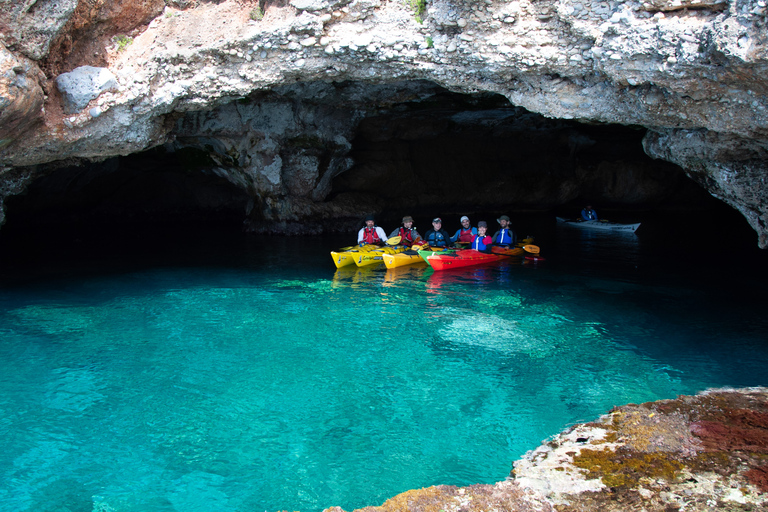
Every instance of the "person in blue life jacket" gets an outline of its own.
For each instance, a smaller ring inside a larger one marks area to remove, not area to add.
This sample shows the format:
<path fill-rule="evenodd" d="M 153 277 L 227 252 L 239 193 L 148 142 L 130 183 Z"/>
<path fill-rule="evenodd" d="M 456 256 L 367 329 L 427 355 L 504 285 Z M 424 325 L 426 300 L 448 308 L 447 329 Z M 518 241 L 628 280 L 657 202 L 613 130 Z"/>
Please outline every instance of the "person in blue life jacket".
<path fill-rule="evenodd" d="M 490 253 L 493 241 L 492 237 L 487 235 L 487 223 L 484 221 L 479 221 L 477 227 L 477 234 L 472 237 L 470 248 L 479 251 L 479 252 Z"/>
<path fill-rule="evenodd" d="M 452 246 L 450 234 L 442 228 L 442 222 L 440 218 L 433 218 L 432 224 L 433 228 L 426 232 L 423 239 L 432 247 L 448 247 Z"/>
<path fill-rule="evenodd" d="M 470 224 L 470 219 L 466 216 L 462 216 L 460 220 L 461 226 L 457 231 L 451 238 L 451 243 L 460 242 L 471 242 L 474 236 L 477 235 L 477 229 Z"/>
<path fill-rule="evenodd" d="M 597 221 L 598 217 L 595 211 L 593 210 L 591 205 L 587 205 L 581 212 L 581 216 L 583 221 Z"/>
<path fill-rule="evenodd" d="M 405 216 L 402 220 L 402 226 L 394 230 L 389 236 L 389 239 L 400 235 L 401 239 L 399 245 L 403 245 L 410 247 L 418 240 L 422 237 L 421 236 L 413 225 L 415 220 L 410 216 Z"/>
<path fill-rule="evenodd" d="M 368 215 L 365 219 L 365 226 L 359 230 L 358 234 L 357 243 L 361 245 L 372 244 L 379 245 L 383 245 L 387 239 L 385 231 L 380 227 L 375 225 L 375 221 L 373 215 Z"/>
<path fill-rule="evenodd" d="M 516 243 L 516 236 L 515 232 L 511 228 L 509 216 L 503 215 L 496 219 L 500 226 L 500 230 L 495 233 L 492 237 L 492 245 L 508 248 L 514 246 Z"/>

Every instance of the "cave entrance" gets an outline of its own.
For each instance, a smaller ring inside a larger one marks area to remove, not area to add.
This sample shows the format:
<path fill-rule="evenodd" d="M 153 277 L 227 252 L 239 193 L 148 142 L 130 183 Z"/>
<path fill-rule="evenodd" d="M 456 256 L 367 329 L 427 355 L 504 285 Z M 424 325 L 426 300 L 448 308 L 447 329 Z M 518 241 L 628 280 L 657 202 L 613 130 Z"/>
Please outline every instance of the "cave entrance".
<path fill-rule="evenodd" d="M 572 216 L 588 203 L 613 211 L 698 210 L 711 208 L 715 200 L 701 187 L 686 176 L 681 168 L 668 162 L 652 159 L 643 152 L 642 141 L 646 131 L 643 127 L 582 123 L 577 121 L 550 119 L 511 105 L 504 96 L 488 93 L 465 95 L 436 88 L 429 100 L 397 104 L 377 115 L 364 118 L 358 125 L 351 152 L 355 165 L 335 178 L 330 199 L 357 195 L 375 197 L 372 208 L 379 208 L 381 222 L 396 226 L 403 213 L 429 219 L 436 215 L 491 214 L 522 212 L 561 212 Z"/>
<path fill-rule="evenodd" d="M 159 229 L 196 225 L 239 227 L 251 201 L 246 192 L 215 173 L 213 163 L 205 152 L 192 148 L 174 150 L 162 146 L 144 152 L 123 157 L 112 158 L 102 162 L 57 169 L 34 181 L 23 194 L 6 199 L 6 223 L 2 231 L 7 234 L 19 232 L 55 231 L 83 237 L 92 232 L 142 230 L 153 226 Z"/>
<path fill-rule="evenodd" d="M 499 213 L 564 211 L 573 216 L 587 201 L 601 210 L 703 209 L 717 201 L 673 164 L 649 158 L 642 150 L 643 128 L 612 125 L 591 125 L 569 120 L 553 120 L 511 105 L 505 97 L 493 93 L 457 94 L 427 81 L 372 85 L 348 82 L 296 84 L 203 112 L 189 112 L 179 119 L 171 136 L 177 141 L 140 153 L 67 168 L 58 167 L 32 182 L 23 195 L 6 198 L 6 224 L 0 231 L 0 239 L 17 236 L 95 238 L 146 232 L 193 232 L 204 226 L 239 230 L 246 227 L 260 233 L 349 233 L 357 230 L 364 215 L 375 212 L 378 221 L 394 227 L 406 213 L 422 224 L 437 215 L 448 216 L 482 213 L 488 219 Z M 353 164 L 332 172 L 328 161 L 346 161 L 349 155 Z M 240 148 L 235 161 L 221 147 Z M 287 216 L 296 225 L 288 230 Z"/>

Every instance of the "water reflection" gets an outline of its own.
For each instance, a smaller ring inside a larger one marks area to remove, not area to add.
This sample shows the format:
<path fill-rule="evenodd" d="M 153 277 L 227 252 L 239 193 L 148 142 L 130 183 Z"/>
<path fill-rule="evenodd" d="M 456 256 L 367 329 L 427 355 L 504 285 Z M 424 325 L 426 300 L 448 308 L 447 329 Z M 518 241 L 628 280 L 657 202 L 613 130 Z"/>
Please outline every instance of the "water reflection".
<path fill-rule="evenodd" d="M 414 264 L 388 269 L 387 268 L 384 277 L 384 286 L 391 286 L 399 280 L 407 280 L 418 279 L 422 277 L 429 267 L 426 262 L 423 262 Z"/>

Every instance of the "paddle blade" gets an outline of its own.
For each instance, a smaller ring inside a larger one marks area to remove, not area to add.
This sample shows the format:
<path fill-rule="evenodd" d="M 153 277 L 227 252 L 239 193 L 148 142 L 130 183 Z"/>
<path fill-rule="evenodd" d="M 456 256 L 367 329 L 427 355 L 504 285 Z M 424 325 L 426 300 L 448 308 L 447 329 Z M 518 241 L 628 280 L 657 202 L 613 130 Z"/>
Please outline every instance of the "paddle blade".
<path fill-rule="evenodd" d="M 398 245 L 401 241 L 402 237 L 400 236 L 396 236 L 388 239 L 386 243 L 389 245 Z"/>
<path fill-rule="evenodd" d="M 532 245 L 527 245 L 522 248 L 527 252 L 533 254 L 537 254 L 540 252 L 540 248 L 538 246 Z"/>

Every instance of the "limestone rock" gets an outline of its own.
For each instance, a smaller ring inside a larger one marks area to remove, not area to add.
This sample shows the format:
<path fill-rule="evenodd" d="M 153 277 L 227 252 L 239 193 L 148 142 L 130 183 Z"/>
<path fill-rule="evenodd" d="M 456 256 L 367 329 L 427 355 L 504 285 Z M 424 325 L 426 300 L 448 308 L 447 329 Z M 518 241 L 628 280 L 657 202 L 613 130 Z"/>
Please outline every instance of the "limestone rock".
<path fill-rule="evenodd" d="M 72 16 L 78 4 L 78 0 L 61 0 L 53 2 L 30 0 L 5 1 L 0 4 L 0 25 L 1 43 L 33 60 L 40 60 L 46 56 L 52 43 L 62 32 Z"/>
<path fill-rule="evenodd" d="M 59 96 L 50 94 L 45 110 L 46 122 L 34 136 L 15 139 L 0 150 L 1 168 L 50 164 L 70 158 L 105 159 L 169 142 L 174 135 L 167 118 L 202 112 L 293 83 L 357 83 L 367 85 L 425 81 L 459 94 L 491 93 L 503 95 L 513 105 L 551 118 L 646 127 L 656 133 L 709 133 L 710 154 L 718 159 L 701 163 L 681 155 L 688 151 L 683 137 L 659 136 L 652 154 L 680 163 L 714 194 L 750 214 L 762 247 L 768 247 L 764 170 L 759 161 L 728 157 L 732 140 L 740 139 L 762 148 L 768 140 L 768 44 L 765 1 L 724 3 L 720 0 L 652 0 L 619 4 L 594 1 L 566 3 L 553 0 L 496 2 L 434 0 L 418 18 L 408 4 L 375 0 L 294 0 L 287 4 L 269 4 L 262 20 L 250 19 L 251 4 L 228 0 L 220 2 L 173 2 L 160 16 L 161 0 L 125 0 L 94 5 L 71 2 L 0 4 L 4 42 L 18 61 L 22 53 L 38 60 L 41 69 L 54 70 L 96 65 L 107 68 L 117 78 L 118 90 L 100 95 L 92 109 L 77 112 L 87 95 L 67 109 L 69 116 L 60 116 Z M 306 173 L 312 157 L 265 159 L 261 174 L 305 192 L 311 188 Z M 134 41 L 120 52 L 106 44 L 113 35 L 131 33 Z M 45 13 L 51 16 L 44 30 L 32 27 Z M 345 105 L 357 113 L 369 110 L 351 100 Z M 345 124 L 336 135 L 349 141 Z M 280 140 L 265 130 L 264 140 Z"/>
<path fill-rule="evenodd" d="M 108 69 L 89 66 L 82 66 L 70 72 L 59 75 L 56 79 L 56 85 L 64 100 L 64 112 L 69 113 L 76 113 L 84 109 L 90 101 L 97 98 L 103 92 L 117 90 L 117 79 Z"/>
<path fill-rule="evenodd" d="M 44 96 L 41 84 L 44 77 L 38 67 L 30 60 L 21 56 L 12 54 L 0 43 L 0 148 L 9 144 L 33 126 L 42 122 Z"/>

